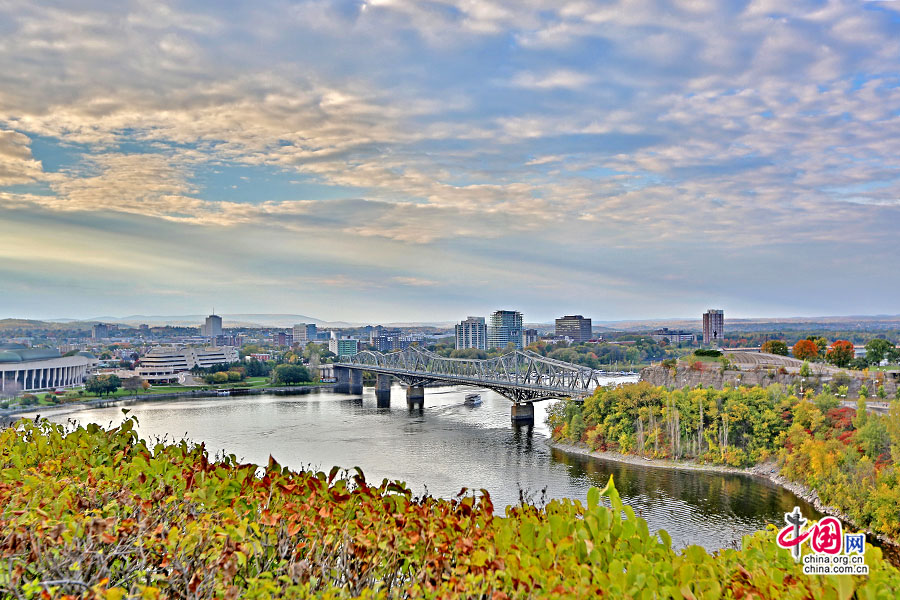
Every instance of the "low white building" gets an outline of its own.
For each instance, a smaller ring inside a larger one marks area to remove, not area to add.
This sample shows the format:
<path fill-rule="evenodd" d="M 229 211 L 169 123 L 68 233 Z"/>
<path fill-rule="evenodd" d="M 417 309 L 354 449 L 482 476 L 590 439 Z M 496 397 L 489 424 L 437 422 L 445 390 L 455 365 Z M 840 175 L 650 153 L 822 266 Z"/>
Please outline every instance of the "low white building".
<path fill-rule="evenodd" d="M 32 391 L 46 389 L 68 388 L 82 385 L 98 365 L 98 359 L 85 351 L 64 357 L 57 349 L 30 348 L 19 344 L 0 344 L 0 394 L 5 395 L 22 391 Z"/>
<path fill-rule="evenodd" d="M 190 370 L 195 367 L 207 368 L 220 364 L 231 364 L 239 361 L 238 351 L 231 346 L 199 348 L 190 347 L 184 348 L 172 346 L 161 346 L 152 349 L 144 356 L 140 360 L 136 371 L 137 375 L 151 382 L 165 381 L 177 378 L 178 374 Z"/>

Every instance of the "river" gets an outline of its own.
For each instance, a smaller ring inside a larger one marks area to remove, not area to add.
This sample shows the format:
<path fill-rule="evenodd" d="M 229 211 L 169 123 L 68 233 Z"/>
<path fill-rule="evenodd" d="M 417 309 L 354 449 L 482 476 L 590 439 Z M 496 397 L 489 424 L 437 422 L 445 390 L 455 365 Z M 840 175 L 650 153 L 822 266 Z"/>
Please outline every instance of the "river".
<path fill-rule="evenodd" d="M 451 498 L 463 488 L 488 490 L 499 512 L 524 497 L 535 502 L 564 497 L 585 500 L 589 486 L 604 486 L 611 474 L 625 502 L 648 521 L 651 530 L 666 528 L 677 548 L 696 543 L 710 550 L 737 545 L 742 535 L 764 528 L 768 522 L 783 526 L 783 515 L 797 505 L 810 519 L 822 516 L 812 506 L 785 490 L 759 478 L 740 475 L 679 470 L 613 462 L 564 453 L 547 445 L 549 432 L 545 423 L 546 405 L 536 405 L 534 426 L 512 426 L 509 401 L 493 392 L 481 390 L 483 405 L 475 407 L 464 405 L 464 395 L 472 389 L 452 387 L 426 388 L 425 409 L 408 409 L 402 387 L 394 387 L 391 407 L 377 408 L 372 388 L 365 388 L 362 397 L 335 394 L 330 390 L 312 390 L 305 394 L 226 397 L 147 402 L 130 406 L 130 414 L 138 417 L 140 434 L 145 438 L 164 437 L 204 442 L 211 454 L 224 451 L 244 461 L 265 464 L 271 454 L 282 465 L 328 471 L 333 465 L 361 468 L 370 482 L 388 478 L 406 482 L 416 493 Z M 121 407 L 46 413 L 51 420 L 108 425 L 124 418 Z"/>

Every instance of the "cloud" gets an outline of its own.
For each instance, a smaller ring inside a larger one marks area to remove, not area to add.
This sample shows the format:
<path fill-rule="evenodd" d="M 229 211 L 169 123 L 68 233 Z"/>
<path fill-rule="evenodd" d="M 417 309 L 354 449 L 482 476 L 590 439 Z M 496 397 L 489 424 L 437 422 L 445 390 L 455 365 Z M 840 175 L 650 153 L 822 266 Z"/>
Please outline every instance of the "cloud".
<path fill-rule="evenodd" d="M 414 287 L 430 287 L 439 285 L 439 282 L 427 279 L 417 277 L 399 276 L 395 276 L 390 279 L 396 283 L 402 285 Z"/>
<path fill-rule="evenodd" d="M 431 261 L 382 277 L 397 289 L 423 293 L 447 286 L 417 285 L 456 277 L 449 267 L 439 277 L 427 271 L 444 258 L 466 267 L 486 260 L 480 280 L 515 289 L 512 275 L 543 259 L 567 264 L 575 256 L 592 266 L 571 272 L 574 278 L 634 282 L 608 266 L 637 255 L 654 268 L 629 263 L 646 282 L 677 268 L 686 282 L 693 270 L 672 256 L 694 255 L 693 241 L 735 249 L 774 269 L 773 240 L 816 246 L 820 262 L 861 261 L 868 252 L 896 259 L 890 226 L 898 219 L 900 129 L 900 24 L 888 17 L 895 8 L 848 2 L 713 2 L 705 0 L 520 1 L 404 0 L 239 4 L 224 9 L 159 2 L 84 3 L 46 7 L 18 0 L 0 4 L 0 213 L 57 214 L 73 219 L 103 215 L 199 235 L 220 231 L 241 240 L 265 230 L 286 245 L 273 250 L 262 235 L 246 252 L 261 262 L 282 251 L 296 261 L 327 261 L 327 247 L 341 256 L 313 278 L 334 287 L 365 279 L 362 265 Z M 870 245 L 836 250 L 848 234 Z M 259 263 L 248 263 L 234 274 L 258 274 Z M 698 269 L 694 287 L 700 290 L 706 277 Z M 896 290 L 878 280 L 884 298 Z M 869 281 L 861 270 L 855 285 Z"/>
<path fill-rule="evenodd" d="M 587 74 L 569 70 L 564 69 L 538 75 L 530 72 L 524 72 L 516 74 L 511 81 L 511 85 L 521 88 L 543 90 L 560 88 L 576 90 L 584 88 L 594 81 L 593 77 Z"/>
<path fill-rule="evenodd" d="M 43 171 L 41 163 L 33 158 L 30 148 L 30 138 L 18 132 L 0 129 L 0 187 L 20 184 L 31 183 L 43 178 Z"/>

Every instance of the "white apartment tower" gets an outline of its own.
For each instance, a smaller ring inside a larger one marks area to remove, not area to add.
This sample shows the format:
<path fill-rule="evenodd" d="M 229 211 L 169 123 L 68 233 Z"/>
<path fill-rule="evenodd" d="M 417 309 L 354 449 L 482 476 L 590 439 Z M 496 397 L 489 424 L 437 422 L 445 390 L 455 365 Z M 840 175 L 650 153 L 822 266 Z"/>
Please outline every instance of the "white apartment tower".
<path fill-rule="evenodd" d="M 486 350 L 487 332 L 486 323 L 484 317 L 476 317 L 470 316 L 465 320 L 455 326 L 456 336 L 456 349 L 477 348 L 475 349 Z"/>

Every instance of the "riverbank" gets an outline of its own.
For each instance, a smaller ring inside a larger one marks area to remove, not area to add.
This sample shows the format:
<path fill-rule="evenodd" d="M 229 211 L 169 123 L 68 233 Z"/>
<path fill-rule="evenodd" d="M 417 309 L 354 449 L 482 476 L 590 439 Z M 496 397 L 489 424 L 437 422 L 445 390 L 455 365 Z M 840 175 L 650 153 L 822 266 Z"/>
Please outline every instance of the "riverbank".
<path fill-rule="evenodd" d="M 821 512 L 836 517 L 846 524 L 851 526 L 857 531 L 864 531 L 867 535 L 876 539 L 885 556 L 891 563 L 900 568 L 900 542 L 861 526 L 851 517 L 834 507 L 824 504 L 815 490 L 796 482 L 790 481 L 780 474 L 777 463 L 772 461 L 745 468 L 699 463 L 695 461 L 685 460 L 656 459 L 605 451 L 594 451 L 581 444 L 560 443 L 548 437 L 547 442 L 549 447 L 568 453 L 609 461 L 658 468 L 733 474 L 762 478 L 792 493 L 796 496 L 808 502 Z"/>
<path fill-rule="evenodd" d="M 200 398 L 213 398 L 220 397 L 216 390 L 192 390 L 192 391 L 151 394 L 139 394 L 108 398 L 100 398 L 55 405 L 36 405 L 0 410 L 0 426 L 5 426 L 17 420 L 18 415 L 34 413 L 61 415 L 86 409 L 133 405 L 138 403 Z M 266 387 L 244 388 L 237 390 L 230 390 L 227 397 L 236 396 L 272 394 L 302 394 L 313 390 L 330 389 L 335 384 L 329 383 L 324 384 Z"/>

